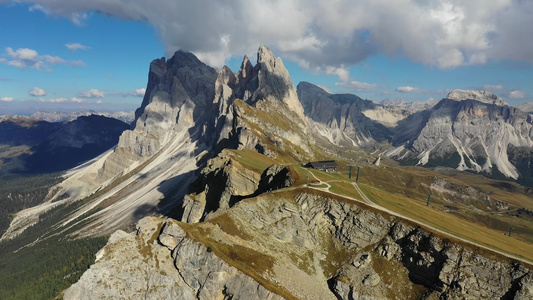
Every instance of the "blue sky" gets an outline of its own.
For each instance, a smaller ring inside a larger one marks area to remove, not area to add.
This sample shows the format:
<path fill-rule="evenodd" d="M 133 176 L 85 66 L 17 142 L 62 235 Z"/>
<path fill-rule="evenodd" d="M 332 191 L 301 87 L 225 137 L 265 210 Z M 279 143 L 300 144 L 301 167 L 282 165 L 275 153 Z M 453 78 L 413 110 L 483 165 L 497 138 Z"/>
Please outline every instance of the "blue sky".
<path fill-rule="evenodd" d="M 141 103 L 151 60 L 171 54 L 181 48 L 195 53 L 200 59 L 218 69 L 226 64 L 236 72 L 245 53 L 253 60 L 259 44 L 265 44 L 283 59 L 295 83 L 306 81 L 326 87 L 333 92 L 350 93 L 379 102 L 384 99 L 402 98 L 408 101 L 422 101 L 431 97 L 441 99 L 452 89 L 485 89 L 498 95 L 512 105 L 533 101 L 533 1 L 490 0 L 469 2 L 438 0 L 425 2 L 404 0 L 392 1 L 333 1 L 326 6 L 321 2 L 311 3 L 294 0 L 278 1 L 178 1 L 162 0 L 154 3 L 138 0 L 109 2 L 101 0 L 86 1 L 70 0 L 12 1 L 0 0 L 0 114 L 30 114 L 36 111 L 77 111 L 87 109 L 102 111 L 135 110 Z"/>

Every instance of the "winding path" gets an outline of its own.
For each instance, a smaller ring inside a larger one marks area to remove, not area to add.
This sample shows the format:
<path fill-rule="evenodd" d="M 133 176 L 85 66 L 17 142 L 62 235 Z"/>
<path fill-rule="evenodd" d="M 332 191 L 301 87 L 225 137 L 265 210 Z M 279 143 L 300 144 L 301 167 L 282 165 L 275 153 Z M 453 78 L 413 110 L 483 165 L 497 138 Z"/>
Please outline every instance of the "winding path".
<path fill-rule="evenodd" d="M 492 252 L 499 254 L 508 258 L 513 259 L 533 266 L 533 261 L 523 258 L 518 257 L 508 253 L 497 250 L 467 239 L 461 237 L 448 232 L 444 231 L 433 226 L 415 219 L 408 217 L 386 208 L 379 205 L 375 203 L 367 197 L 356 182 L 343 181 L 347 183 L 351 183 L 359 194 L 362 199 L 363 200 L 336 193 L 330 191 L 331 186 L 328 182 L 320 181 L 322 183 L 327 185 L 327 187 L 313 187 L 312 185 L 308 185 L 308 187 L 353 200 L 359 202 L 361 202 L 374 208 L 392 215 L 397 217 L 417 224 L 433 231 L 475 246 L 486 250 Z M 317 180 L 319 180 L 312 172 L 308 172 Z M 338 180 L 339 182 L 342 180 Z"/>

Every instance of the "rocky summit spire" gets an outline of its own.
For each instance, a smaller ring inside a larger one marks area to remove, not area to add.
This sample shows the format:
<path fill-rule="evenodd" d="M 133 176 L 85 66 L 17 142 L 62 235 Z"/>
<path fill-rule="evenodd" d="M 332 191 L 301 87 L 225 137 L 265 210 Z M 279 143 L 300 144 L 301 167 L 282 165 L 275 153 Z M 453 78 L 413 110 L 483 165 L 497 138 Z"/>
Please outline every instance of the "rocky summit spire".
<path fill-rule="evenodd" d="M 258 74 L 259 84 L 258 90 L 262 92 L 259 94 L 266 98 L 274 97 L 286 104 L 288 108 L 302 118 L 304 118 L 304 110 L 299 100 L 291 78 L 288 71 L 285 67 L 281 58 L 275 56 L 266 46 L 263 45 L 258 48 L 257 61 L 256 69 Z"/>
<path fill-rule="evenodd" d="M 281 59 L 277 57 L 265 46 L 260 46 L 257 55 L 257 64 L 253 67 L 248 57 L 245 56 L 242 63 L 241 68 L 238 73 L 239 89 L 236 94 L 237 97 L 252 105 L 262 100 L 271 101 L 278 101 L 286 104 L 289 110 L 304 119 L 304 110 L 299 100 L 291 78 Z"/>

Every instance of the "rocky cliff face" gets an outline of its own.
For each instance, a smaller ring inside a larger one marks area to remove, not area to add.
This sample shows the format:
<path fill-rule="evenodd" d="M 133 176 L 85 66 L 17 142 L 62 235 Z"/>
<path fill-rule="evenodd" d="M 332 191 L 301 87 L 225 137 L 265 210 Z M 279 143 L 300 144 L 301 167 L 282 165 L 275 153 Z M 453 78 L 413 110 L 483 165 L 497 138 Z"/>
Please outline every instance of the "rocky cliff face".
<path fill-rule="evenodd" d="M 530 185 L 533 181 L 533 177 L 530 170 L 533 144 L 533 123 L 530 115 L 516 108 L 511 107 L 502 99 L 486 91 L 452 90 L 447 97 L 431 108 L 417 111 L 401 105 L 381 105 L 361 99 L 354 95 L 330 94 L 319 87 L 303 82 L 298 85 L 298 93 L 306 114 L 315 122 L 311 123 L 315 131 L 327 137 L 329 141 L 338 145 L 357 145 L 367 150 L 387 149 L 386 156 L 412 164 L 431 166 L 445 166 L 489 174 L 499 178 L 507 178 L 518 179 L 522 184 Z"/>
<path fill-rule="evenodd" d="M 208 165 L 202 170 L 200 175 L 196 182 L 191 185 L 191 194 L 185 196 L 182 207 L 183 207 L 182 222 L 195 223 L 213 218 L 223 213 L 240 201 L 247 198 L 252 198 L 262 193 L 288 187 L 295 181 L 290 168 L 277 165 L 273 165 L 267 168 L 263 171 L 252 169 L 240 163 L 236 158 L 237 154 L 225 149 L 215 158 L 209 160 Z"/>
<path fill-rule="evenodd" d="M 169 219 L 147 218 L 138 223 L 137 234 L 115 233 L 106 247 L 97 254 L 97 262 L 81 277 L 80 281 L 65 292 L 65 299 L 98 299 L 109 297 L 122 299 L 144 297 L 154 298 L 173 297 L 188 299 L 238 298 L 255 299 L 354 299 L 363 297 L 394 298 L 490 298 L 529 299 L 533 289 L 532 271 L 519 263 L 500 258 L 496 255 L 462 247 L 385 214 L 375 212 L 342 199 L 334 199 L 316 192 L 308 191 L 293 195 L 289 192 L 266 194 L 237 204 L 223 214 L 206 222 L 195 224 L 179 223 Z"/>
<path fill-rule="evenodd" d="M 517 160 L 530 160 L 530 152 L 533 145 L 533 123 L 530 115 L 519 110 L 508 106 L 497 97 L 491 94 L 478 92 L 452 91 L 449 96 L 429 111 L 424 111 L 413 115 L 401 122 L 395 130 L 393 144 L 397 147 L 386 154 L 397 159 L 412 160 L 421 165 L 442 165 L 451 166 L 461 170 L 471 170 L 477 172 L 492 173 L 496 172 L 502 174 L 506 177 L 515 179 L 530 180 L 530 174 L 519 170 L 524 170 L 523 165 L 530 165 L 531 161 L 514 164 L 510 162 L 510 157 L 521 157 Z M 522 153 L 516 149 L 525 150 L 529 153 Z"/>
<path fill-rule="evenodd" d="M 318 131 L 328 138 L 332 142 L 339 145 L 343 145 L 358 146 L 366 148 L 374 148 L 379 142 L 387 142 L 391 135 L 390 131 L 387 127 L 406 117 L 404 112 L 400 109 L 396 108 L 392 108 L 388 109 L 372 102 L 368 100 L 364 100 L 354 95 L 348 94 L 331 94 L 319 87 L 306 82 L 302 82 L 298 84 L 298 95 L 303 106 L 306 115 L 311 119 L 317 123 Z M 381 120 L 384 124 L 380 123 Z"/>
<path fill-rule="evenodd" d="M 236 76 L 228 67 L 224 68 L 217 79 L 215 103 L 219 113 L 216 117 L 215 125 L 220 133 L 218 139 L 219 147 L 227 147 L 241 149 L 251 149 L 271 157 L 286 155 L 299 159 L 313 155 L 312 147 L 314 140 L 310 135 L 303 113 L 303 109 L 289 74 L 280 58 L 276 58 L 268 48 L 261 46 L 258 52 L 257 63 L 254 67 L 246 56 Z"/>
<path fill-rule="evenodd" d="M 121 136 L 115 149 L 104 154 L 93 162 L 70 172 L 67 179 L 56 187 L 42 206 L 21 212 L 13 222 L 13 233 L 23 231 L 16 224 L 29 224 L 19 219 L 35 219 L 35 215 L 61 204 L 92 196 L 93 200 L 64 222 L 63 226 L 72 226 L 83 216 L 90 219 L 82 234 L 100 234 L 104 231 L 110 233 L 123 226 L 135 222 L 139 217 L 155 212 L 166 212 L 180 206 L 189 186 L 196 179 L 198 167 L 225 148 L 251 149 L 272 157 L 284 156 L 288 159 L 300 159 L 312 156 L 314 141 L 303 118 L 303 109 L 298 99 L 291 79 L 280 58 L 276 58 L 268 48 L 261 46 L 254 67 L 246 56 L 239 71 L 236 75 L 227 66 L 218 72 L 198 60 L 193 54 L 178 50 L 171 59 L 156 59 L 150 65 L 148 85 L 141 107 L 136 111 L 136 117 L 131 130 L 126 130 Z"/>
<path fill-rule="evenodd" d="M 105 298 L 122 299 L 134 299 L 138 298 L 153 299 L 217 299 L 237 294 L 242 299 L 283 299 L 266 289 L 251 278 L 223 261 L 202 244 L 187 236 L 187 232 L 173 220 L 164 220 L 156 218 L 144 218 L 137 225 L 137 233 L 128 234 L 120 230 L 111 236 L 107 245 L 97 253 L 97 263 L 84 273 L 81 279 L 64 293 L 64 299 L 101 299 Z"/>

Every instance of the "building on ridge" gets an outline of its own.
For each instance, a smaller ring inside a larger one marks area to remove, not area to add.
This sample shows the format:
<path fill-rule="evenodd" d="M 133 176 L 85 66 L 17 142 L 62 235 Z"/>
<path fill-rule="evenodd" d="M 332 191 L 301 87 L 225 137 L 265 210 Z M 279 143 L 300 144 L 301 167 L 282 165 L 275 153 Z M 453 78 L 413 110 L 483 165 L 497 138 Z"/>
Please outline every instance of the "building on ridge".
<path fill-rule="evenodd" d="M 327 160 L 329 161 L 320 161 L 310 162 L 305 165 L 305 167 L 309 168 L 313 168 L 315 169 L 324 171 L 329 172 L 336 172 L 338 166 L 336 162 L 332 160 Z"/>

